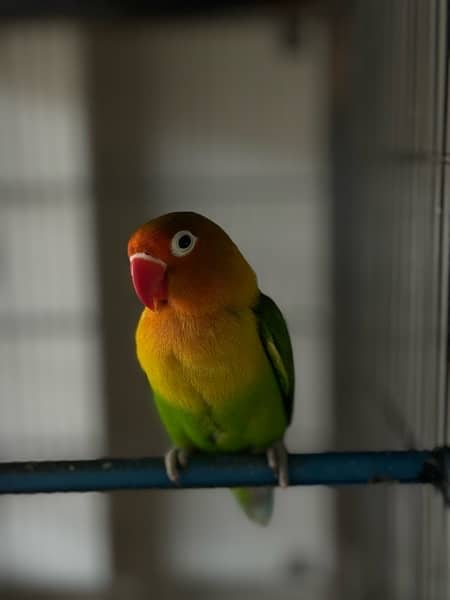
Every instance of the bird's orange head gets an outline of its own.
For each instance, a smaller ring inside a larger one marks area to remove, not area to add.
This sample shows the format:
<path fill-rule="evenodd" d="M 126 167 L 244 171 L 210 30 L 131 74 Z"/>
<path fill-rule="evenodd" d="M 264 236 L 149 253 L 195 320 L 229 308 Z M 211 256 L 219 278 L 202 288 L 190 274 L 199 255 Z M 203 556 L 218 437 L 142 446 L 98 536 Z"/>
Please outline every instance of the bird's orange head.
<path fill-rule="evenodd" d="M 195 314 L 213 312 L 221 308 L 239 309 L 253 305 L 258 295 L 258 289 L 255 273 L 227 234 L 215 223 L 203 216 L 192 212 L 178 212 L 164 215 L 148 222 L 135 231 L 129 240 L 128 247 L 132 281 L 138 297 L 145 306 L 152 310 L 162 310 L 169 306 L 180 312 Z"/>

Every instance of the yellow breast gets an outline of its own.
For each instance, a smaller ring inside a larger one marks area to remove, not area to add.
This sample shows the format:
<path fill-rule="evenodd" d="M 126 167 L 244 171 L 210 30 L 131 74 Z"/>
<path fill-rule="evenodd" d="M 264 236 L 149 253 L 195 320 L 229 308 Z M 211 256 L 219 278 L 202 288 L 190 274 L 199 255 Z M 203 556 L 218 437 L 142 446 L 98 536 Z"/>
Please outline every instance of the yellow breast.
<path fill-rule="evenodd" d="M 194 411 L 204 410 L 205 406 L 218 407 L 255 383 L 268 367 L 267 359 L 259 339 L 255 316 L 250 309 L 234 313 L 225 310 L 215 314 L 196 317 L 177 313 L 172 309 L 167 307 L 159 312 L 153 312 L 145 309 L 139 322 L 136 334 L 137 351 L 138 359 L 149 380 L 154 391 L 172 405 Z"/>

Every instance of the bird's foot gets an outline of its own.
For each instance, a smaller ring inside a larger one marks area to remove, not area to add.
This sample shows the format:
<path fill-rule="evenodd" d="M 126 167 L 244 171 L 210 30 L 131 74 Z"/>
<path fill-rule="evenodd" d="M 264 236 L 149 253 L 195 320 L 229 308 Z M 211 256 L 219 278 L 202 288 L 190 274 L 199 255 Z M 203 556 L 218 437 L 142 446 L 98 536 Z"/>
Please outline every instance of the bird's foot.
<path fill-rule="evenodd" d="M 175 484 L 179 485 L 180 473 L 180 469 L 186 468 L 188 464 L 189 452 L 188 450 L 175 447 L 169 450 L 165 455 L 164 460 L 166 472 L 169 479 Z"/>
<path fill-rule="evenodd" d="M 274 471 L 278 479 L 279 487 L 285 488 L 289 486 L 288 463 L 288 453 L 283 441 L 281 440 L 274 443 L 272 446 L 267 449 L 266 454 L 269 467 Z"/>

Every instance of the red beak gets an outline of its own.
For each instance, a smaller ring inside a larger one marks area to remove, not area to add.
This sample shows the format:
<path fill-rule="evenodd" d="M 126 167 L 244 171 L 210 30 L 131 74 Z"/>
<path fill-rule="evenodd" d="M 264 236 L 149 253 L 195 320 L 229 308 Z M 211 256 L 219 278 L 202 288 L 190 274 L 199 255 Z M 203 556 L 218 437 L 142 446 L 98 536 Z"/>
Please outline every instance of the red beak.
<path fill-rule="evenodd" d="M 158 310 L 160 302 L 167 301 L 167 287 L 166 264 L 162 261 L 142 252 L 134 254 L 130 258 L 130 265 L 132 281 L 137 295 L 141 302 L 147 307 L 152 310 Z"/>

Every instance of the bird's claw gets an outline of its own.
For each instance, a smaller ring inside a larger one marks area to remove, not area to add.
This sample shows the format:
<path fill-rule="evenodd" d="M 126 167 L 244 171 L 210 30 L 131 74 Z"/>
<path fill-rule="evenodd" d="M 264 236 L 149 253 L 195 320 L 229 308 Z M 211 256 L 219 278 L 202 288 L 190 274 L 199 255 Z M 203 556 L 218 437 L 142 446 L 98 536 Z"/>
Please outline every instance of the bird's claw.
<path fill-rule="evenodd" d="M 266 454 L 269 467 L 275 472 L 280 487 L 285 488 L 289 486 L 288 461 L 288 453 L 283 441 L 277 441 L 272 446 L 267 449 Z"/>
<path fill-rule="evenodd" d="M 187 468 L 188 462 L 189 454 L 187 450 L 178 448 L 172 448 L 165 454 L 164 461 L 165 465 L 166 473 L 169 479 L 175 484 L 179 485 L 180 475 L 180 468 Z"/>

